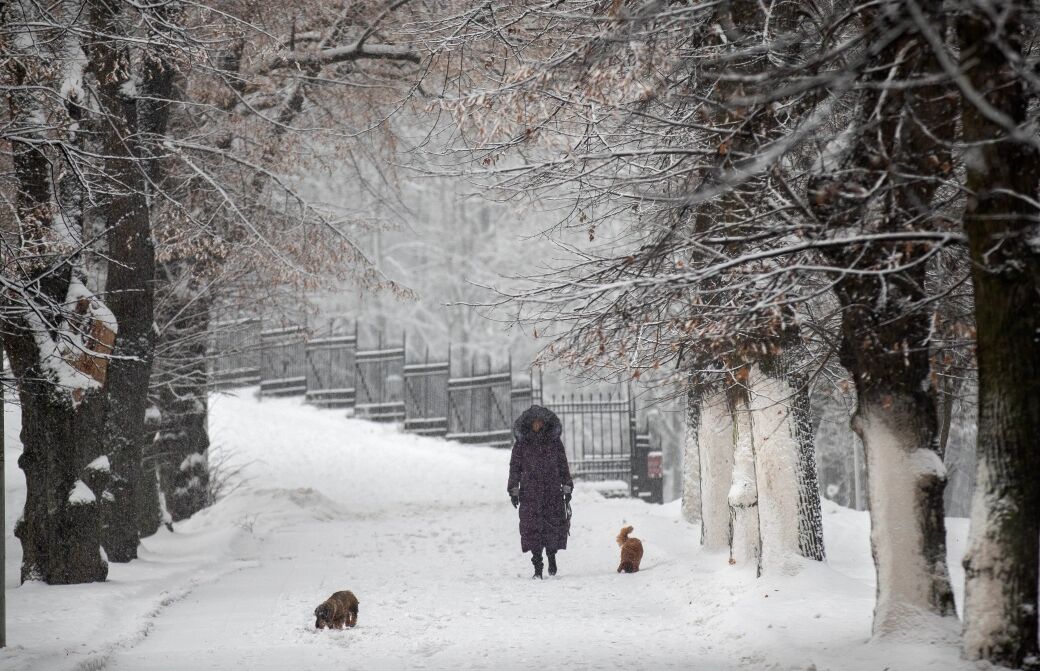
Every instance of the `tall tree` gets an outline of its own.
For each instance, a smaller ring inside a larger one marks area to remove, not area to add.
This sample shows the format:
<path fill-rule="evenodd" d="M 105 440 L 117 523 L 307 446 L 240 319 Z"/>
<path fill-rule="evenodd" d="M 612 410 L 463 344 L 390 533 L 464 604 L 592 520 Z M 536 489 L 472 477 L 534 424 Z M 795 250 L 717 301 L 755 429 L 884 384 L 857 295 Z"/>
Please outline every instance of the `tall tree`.
<path fill-rule="evenodd" d="M 969 1 L 959 5 L 956 30 L 960 51 L 963 138 L 967 145 L 965 166 L 968 197 L 962 221 L 970 242 L 975 303 L 979 376 L 979 406 L 976 491 L 972 507 L 970 538 L 965 564 L 964 653 L 970 659 L 981 659 L 1010 668 L 1037 668 L 1040 664 L 1038 645 L 1038 572 L 1040 565 L 1040 453 L 1035 444 L 1040 431 L 1040 285 L 1040 209 L 1037 204 L 1040 185 L 1040 144 L 1033 129 L 1037 91 L 1025 59 L 1028 25 L 1036 26 L 1036 6 L 1012 1 L 983 4 Z"/>
<path fill-rule="evenodd" d="M 155 344 L 153 321 L 155 255 L 152 235 L 145 162 L 141 151 L 137 85 L 139 80 L 132 53 L 132 26 L 137 19 L 130 4 L 108 0 L 88 0 L 87 13 L 94 38 L 87 47 L 89 69 L 96 82 L 95 96 L 104 117 L 97 124 L 104 161 L 102 168 L 104 182 L 99 214 L 105 226 L 107 245 L 106 301 L 120 327 L 104 390 L 105 413 L 102 440 L 112 465 L 111 503 L 107 508 L 105 524 L 105 548 L 111 561 L 126 562 L 137 557 L 142 448 L 145 440 L 145 411 L 148 404 L 148 385 Z"/>
<path fill-rule="evenodd" d="M 62 29 L 76 21 L 83 7 L 71 0 L 46 9 L 33 3 L 9 3 L 2 7 L 4 25 L 14 35 L 6 61 L 5 82 L 13 132 L 4 139 L 12 144 L 14 206 L 8 213 L 17 226 L 18 243 L 4 246 L 4 264 L 11 282 L 3 339 L 18 385 L 22 414 L 22 455 L 18 458 L 26 479 L 26 504 L 14 533 L 22 543 L 21 579 L 60 584 L 104 580 L 109 569 L 101 544 L 100 500 L 107 488 L 108 463 L 80 441 L 81 436 L 100 433 L 100 387 L 117 323 L 103 302 L 87 288 L 81 263 L 83 202 L 93 182 L 83 178 L 94 173 L 83 151 L 77 125 L 87 102 L 83 83 L 81 33 Z"/>
<path fill-rule="evenodd" d="M 867 465 L 872 550 L 878 575 L 874 625 L 875 635 L 900 633 L 915 614 L 953 615 L 953 596 L 947 568 L 943 506 L 944 470 L 938 448 L 938 427 L 929 356 L 930 315 L 921 309 L 926 300 L 926 261 L 934 251 L 928 243 L 865 242 L 826 248 L 834 266 L 853 270 L 839 275 L 834 288 L 842 307 L 840 362 L 853 376 L 858 400 L 852 423 L 863 442 Z M 860 12 L 864 33 L 875 37 L 863 70 L 864 83 L 844 163 L 809 186 L 809 200 L 828 229 L 847 230 L 851 227 L 869 235 L 904 234 L 940 229 L 936 191 L 953 169 L 949 148 L 956 120 L 948 114 L 949 92 L 937 58 L 904 3 L 885 2 Z M 921 3 L 927 23 L 942 34 L 944 22 L 941 2 Z"/>

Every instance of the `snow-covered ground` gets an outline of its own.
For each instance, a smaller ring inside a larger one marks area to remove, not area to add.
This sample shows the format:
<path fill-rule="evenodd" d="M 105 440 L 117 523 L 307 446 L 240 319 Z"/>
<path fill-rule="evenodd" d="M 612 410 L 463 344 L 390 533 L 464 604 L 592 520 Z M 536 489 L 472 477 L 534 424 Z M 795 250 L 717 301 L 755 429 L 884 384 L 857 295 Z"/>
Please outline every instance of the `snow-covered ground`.
<path fill-rule="evenodd" d="M 698 528 L 680 521 L 678 503 L 658 507 L 629 499 L 604 499 L 591 487 L 576 490 L 570 549 L 560 555 L 560 576 L 540 582 L 530 580 L 531 564 L 519 551 L 516 516 L 505 494 L 508 452 L 398 434 L 393 428 L 345 418 L 340 412 L 309 408 L 297 399 L 257 401 L 251 390 L 214 399 L 211 421 L 215 455 L 243 468 L 244 483 L 210 510 L 145 540 L 139 561 L 112 565 L 108 583 L 77 586 L 18 585 L 19 545 L 10 532 L 24 500 L 24 482 L 17 464 L 18 410 L 8 408 L 6 430 L 8 649 L 0 653 L 0 669 L 156 670 L 187 669 L 567 669 L 770 669 L 899 670 L 975 668 L 958 660 L 955 642 L 935 643 L 934 633 L 909 632 L 905 639 L 868 642 L 875 581 L 868 547 L 869 517 L 825 502 L 826 564 L 807 563 L 796 576 L 755 578 L 750 569 L 729 566 L 725 556 L 700 552 Z M 358 627 L 342 631 L 314 631 L 312 609 L 340 588 L 353 590 L 361 601 Z M 641 573 L 617 575 L 616 533 L 623 524 L 633 524 L 646 549 Z M 966 520 L 949 520 L 950 556 L 959 599 Z"/>

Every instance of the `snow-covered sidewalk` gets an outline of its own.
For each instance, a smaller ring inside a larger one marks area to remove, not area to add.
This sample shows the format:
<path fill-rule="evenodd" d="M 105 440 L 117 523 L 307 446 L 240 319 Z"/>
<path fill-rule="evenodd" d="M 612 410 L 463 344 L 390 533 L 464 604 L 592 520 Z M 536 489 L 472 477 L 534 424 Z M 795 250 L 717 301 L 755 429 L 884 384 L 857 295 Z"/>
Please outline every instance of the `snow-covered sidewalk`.
<path fill-rule="evenodd" d="M 700 553 L 697 528 L 680 521 L 678 505 L 654 506 L 630 499 L 603 499 L 591 487 L 577 489 L 570 549 L 560 555 L 560 576 L 540 582 L 530 580 L 530 561 L 519 552 L 516 515 L 504 493 L 508 452 L 404 435 L 392 429 L 306 406 L 296 399 L 257 401 L 249 391 L 214 399 L 211 421 L 215 453 L 226 455 L 231 466 L 242 466 L 246 483 L 209 510 L 145 541 L 141 561 L 113 566 L 106 584 L 63 587 L 17 586 L 18 545 L 10 533 L 25 493 L 15 447 L 7 449 L 7 577 L 10 649 L 0 653 L 0 669 L 458 669 L 813 669 L 963 669 L 954 645 L 900 641 L 868 644 L 874 586 L 867 539 L 868 516 L 824 503 L 829 563 L 807 565 L 797 576 L 756 579 L 750 569 L 728 566 L 725 556 Z M 331 591 L 351 588 L 361 601 L 358 627 L 343 631 L 315 631 L 311 612 Z M 628 522 L 647 547 L 642 572 L 618 576 L 615 533 Z M 963 548 L 964 521 L 951 519 L 951 566 Z M 17 443 L 17 415 L 8 413 L 7 444 Z"/>

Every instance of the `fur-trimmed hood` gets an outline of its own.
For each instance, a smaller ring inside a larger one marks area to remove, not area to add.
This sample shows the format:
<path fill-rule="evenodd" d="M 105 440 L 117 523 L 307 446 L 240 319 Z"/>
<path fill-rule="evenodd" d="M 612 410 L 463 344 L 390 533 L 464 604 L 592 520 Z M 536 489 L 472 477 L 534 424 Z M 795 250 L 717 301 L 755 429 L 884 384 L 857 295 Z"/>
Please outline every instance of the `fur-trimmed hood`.
<path fill-rule="evenodd" d="M 562 432 L 562 425 L 558 417 L 550 410 L 541 406 L 533 405 L 518 417 L 513 426 L 515 440 L 541 441 L 559 439 Z M 544 427 L 541 432 L 535 433 L 532 429 L 532 425 L 535 419 L 542 420 Z"/>

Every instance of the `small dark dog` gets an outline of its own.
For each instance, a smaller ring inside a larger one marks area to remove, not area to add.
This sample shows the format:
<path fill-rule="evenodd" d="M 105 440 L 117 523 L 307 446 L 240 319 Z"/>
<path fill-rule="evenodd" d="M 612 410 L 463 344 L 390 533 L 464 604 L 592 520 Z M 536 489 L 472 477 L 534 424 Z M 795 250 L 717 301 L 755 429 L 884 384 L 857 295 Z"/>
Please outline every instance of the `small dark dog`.
<path fill-rule="evenodd" d="M 337 591 L 315 609 L 314 614 L 316 618 L 315 627 L 319 629 L 330 628 L 337 628 L 341 629 L 345 626 L 354 627 L 357 622 L 359 601 L 351 591 Z"/>
<path fill-rule="evenodd" d="M 633 531 L 634 527 L 630 526 L 626 526 L 620 532 L 616 539 L 617 543 L 621 549 L 621 559 L 617 572 L 633 573 L 639 571 L 641 561 L 643 554 L 643 549 L 641 541 L 637 538 L 628 536 Z"/>

